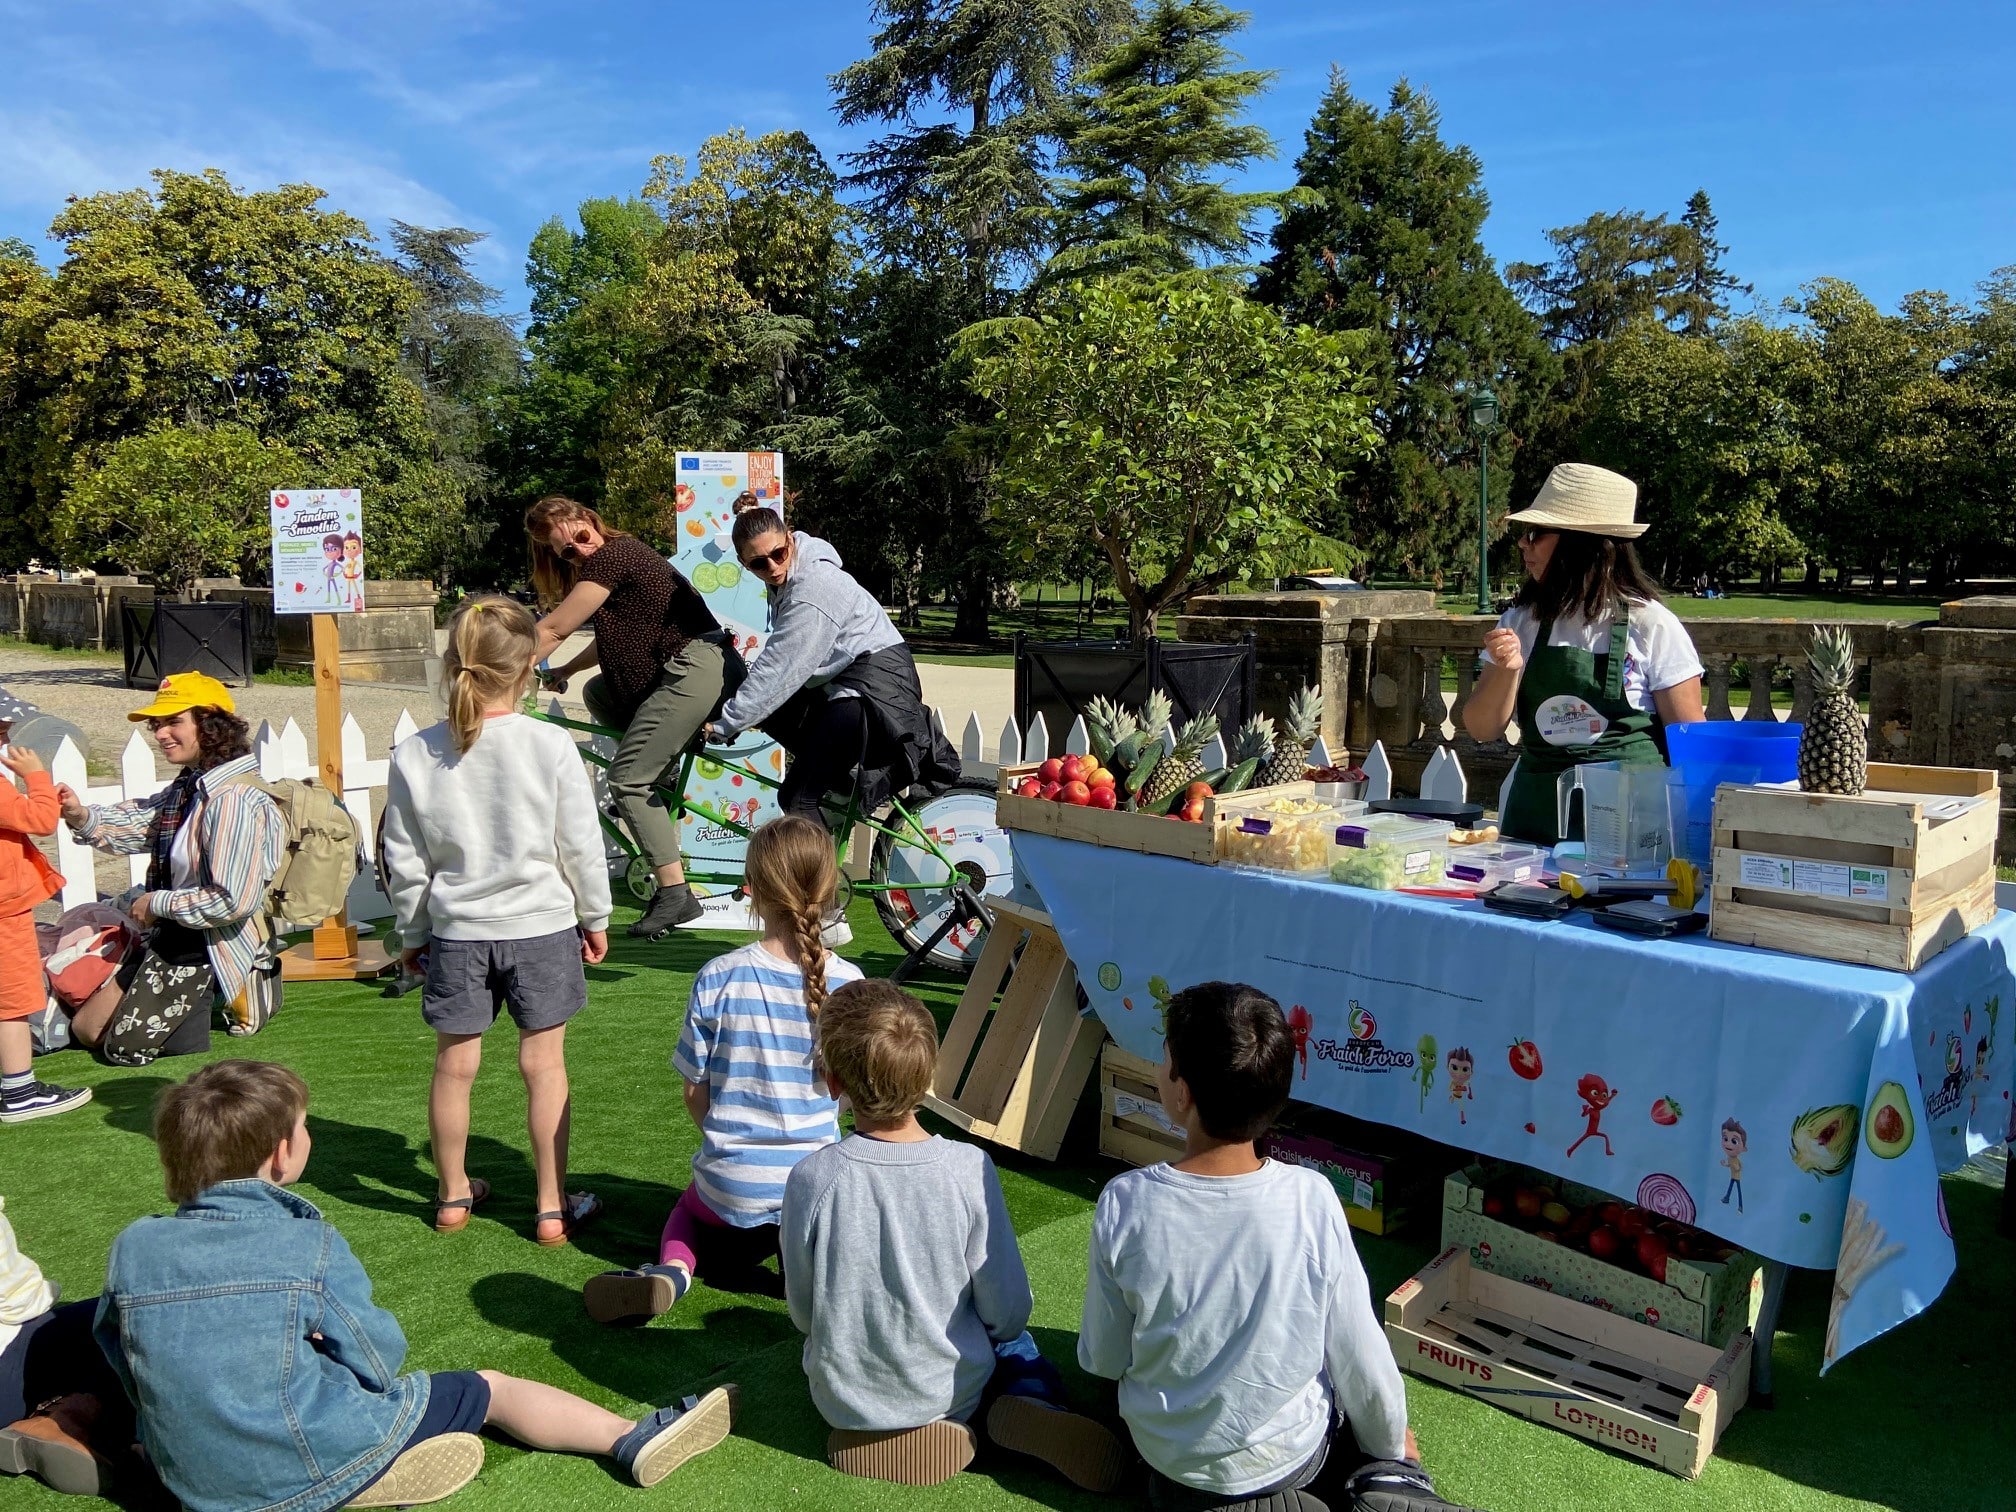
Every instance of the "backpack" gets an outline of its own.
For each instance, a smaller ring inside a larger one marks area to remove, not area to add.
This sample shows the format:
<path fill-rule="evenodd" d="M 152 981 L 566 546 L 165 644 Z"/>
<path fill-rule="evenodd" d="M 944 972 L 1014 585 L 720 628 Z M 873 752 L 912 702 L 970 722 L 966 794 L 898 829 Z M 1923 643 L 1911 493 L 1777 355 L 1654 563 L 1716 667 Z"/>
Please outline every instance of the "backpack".
<path fill-rule="evenodd" d="M 263 792 L 273 800 L 285 823 L 285 848 L 265 895 L 263 910 L 270 922 L 281 931 L 318 925 L 344 908 L 349 889 L 359 870 L 357 825 L 334 794 L 325 788 L 296 778 L 271 781 L 247 773 L 232 780 Z"/>

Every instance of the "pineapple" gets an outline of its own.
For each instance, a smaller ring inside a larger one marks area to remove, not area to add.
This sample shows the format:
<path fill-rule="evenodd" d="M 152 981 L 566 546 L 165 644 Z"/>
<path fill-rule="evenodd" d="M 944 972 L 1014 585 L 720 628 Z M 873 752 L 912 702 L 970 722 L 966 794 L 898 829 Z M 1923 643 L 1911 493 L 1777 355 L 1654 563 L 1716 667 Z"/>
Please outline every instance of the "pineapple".
<path fill-rule="evenodd" d="M 1138 728 L 1147 733 L 1151 740 L 1159 740 L 1173 719 L 1173 703 L 1163 691 L 1150 691 L 1143 705 Z"/>
<path fill-rule="evenodd" d="M 1318 736 L 1323 704 L 1322 698 L 1316 684 L 1303 686 L 1292 700 L 1283 731 L 1274 743 L 1272 756 L 1257 776 L 1256 785 L 1265 786 L 1302 780 L 1307 769 L 1309 753 Z"/>
<path fill-rule="evenodd" d="M 1230 756 L 1230 764 L 1235 767 L 1250 759 L 1256 762 L 1255 775 L 1268 763 L 1272 756 L 1276 740 L 1275 725 L 1272 718 L 1263 714 L 1252 717 L 1238 732 Z"/>
<path fill-rule="evenodd" d="M 1093 698 L 1086 708 L 1085 717 L 1094 753 L 1103 759 L 1113 748 L 1140 728 L 1136 715 L 1115 701 L 1101 696 Z"/>
<path fill-rule="evenodd" d="M 1829 626 L 1816 628 L 1808 652 L 1815 702 L 1805 720 L 1798 751 L 1799 784 L 1804 791 L 1857 796 L 1865 790 L 1867 746 L 1866 725 L 1853 696 L 1858 667 L 1853 642 L 1844 627 Z"/>
<path fill-rule="evenodd" d="M 1205 769 L 1198 753 L 1219 733 L 1218 716 L 1207 712 L 1187 722 L 1177 734 L 1174 748 L 1160 760 L 1150 774 L 1140 796 L 1142 806 L 1152 809 L 1203 777 Z"/>

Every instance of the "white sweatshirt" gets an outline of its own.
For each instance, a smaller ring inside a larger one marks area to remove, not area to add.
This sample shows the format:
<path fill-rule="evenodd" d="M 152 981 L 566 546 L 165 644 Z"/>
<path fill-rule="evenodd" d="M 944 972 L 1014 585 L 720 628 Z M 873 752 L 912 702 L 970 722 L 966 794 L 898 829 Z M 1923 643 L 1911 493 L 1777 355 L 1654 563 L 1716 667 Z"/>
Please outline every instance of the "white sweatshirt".
<path fill-rule="evenodd" d="M 535 938 L 573 928 L 606 929 L 611 909 L 609 879 L 591 786 L 575 743 L 564 729 L 514 713 L 486 719 L 482 733 L 467 753 L 457 754 L 447 722 L 416 733 L 399 744 L 392 756 L 383 832 L 383 850 L 401 942 L 410 948 L 429 937 L 467 941 Z"/>
<path fill-rule="evenodd" d="M 0 1210 L 0 1350 L 12 1343 L 25 1323 L 47 1311 L 55 1304 L 56 1294 L 35 1262 L 20 1251 L 11 1224 Z M 0 1209 L 4 1208 L 4 1199 L 0 1199 Z"/>

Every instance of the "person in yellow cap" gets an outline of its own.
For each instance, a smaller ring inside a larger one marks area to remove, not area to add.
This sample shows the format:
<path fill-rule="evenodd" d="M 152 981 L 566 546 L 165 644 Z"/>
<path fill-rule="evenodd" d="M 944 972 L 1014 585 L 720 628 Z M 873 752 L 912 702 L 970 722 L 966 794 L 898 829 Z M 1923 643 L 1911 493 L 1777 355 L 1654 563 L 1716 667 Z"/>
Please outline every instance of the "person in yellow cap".
<path fill-rule="evenodd" d="M 248 727 L 224 684 L 206 674 L 191 672 L 164 677 L 154 700 L 128 717 L 147 724 L 164 756 L 180 774 L 152 797 L 111 805 L 85 805 L 68 785 L 57 788 L 63 817 L 82 841 L 113 854 L 150 856 L 146 883 L 119 900 L 145 933 L 145 946 L 72 1016 L 72 1036 L 116 1065 L 145 1065 L 161 1054 L 197 1053 L 208 1049 L 213 999 L 222 1000 L 232 1034 L 255 1033 L 278 1008 L 280 975 L 260 909 L 285 847 L 285 822 L 275 802 L 259 787 Z"/>

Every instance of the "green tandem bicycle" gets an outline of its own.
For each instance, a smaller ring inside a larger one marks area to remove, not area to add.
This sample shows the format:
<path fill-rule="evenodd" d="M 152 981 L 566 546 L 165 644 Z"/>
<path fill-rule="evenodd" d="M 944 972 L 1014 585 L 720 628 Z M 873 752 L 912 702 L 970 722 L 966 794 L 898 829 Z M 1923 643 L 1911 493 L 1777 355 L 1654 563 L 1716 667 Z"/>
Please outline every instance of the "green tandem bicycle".
<path fill-rule="evenodd" d="M 971 974 L 992 918 L 987 899 L 1001 897 L 1031 901 L 1015 864 L 1009 837 L 996 821 L 994 788 L 982 780 L 967 778 L 937 794 L 908 801 L 899 795 L 872 812 L 862 806 L 857 788 L 842 801 L 830 795 L 824 805 L 840 865 L 842 905 L 864 893 L 906 955 L 890 979 L 900 981 L 925 964 L 959 975 Z M 782 752 L 757 730 L 724 747 L 690 746 L 680 757 L 675 782 L 654 784 L 654 792 L 679 829 L 687 879 L 705 892 L 740 886 L 742 871 L 708 860 L 706 849 L 742 839 L 780 811 L 774 797 L 782 782 Z M 612 849 L 612 874 L 640 904 L 648 901 L 656 884 L 651 866 L 608 802 L 598 798 L 598 817 Z M 587 738 L 575 742 L 590 770 L 606 772 L 620 731 L 550 711 L 534 711 L 533 716 Z M 717 803 L 692 793 L 696 773 L 716 792 L 741 790 L 739 796 Z"/>

